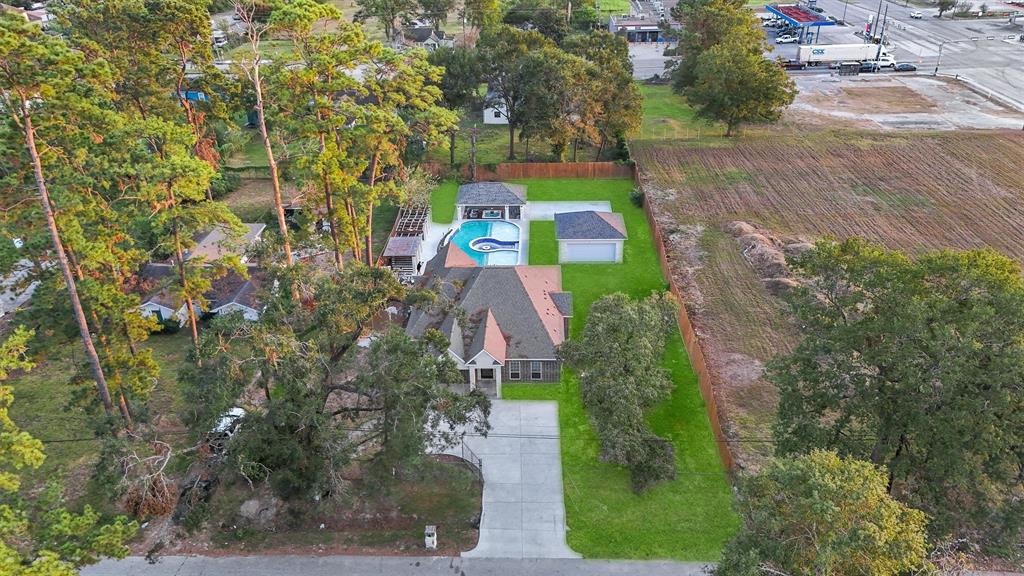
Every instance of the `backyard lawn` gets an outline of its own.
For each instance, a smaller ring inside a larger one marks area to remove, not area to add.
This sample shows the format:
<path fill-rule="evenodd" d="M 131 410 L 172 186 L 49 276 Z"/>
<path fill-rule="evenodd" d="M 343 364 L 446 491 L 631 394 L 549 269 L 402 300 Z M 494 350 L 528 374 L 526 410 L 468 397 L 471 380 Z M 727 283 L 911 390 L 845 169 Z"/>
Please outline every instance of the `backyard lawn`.
<path fill-rule="evenodd" d="M 652 412 L 649 419 L 655 431 L 675 442 L 678 478 L 637 496 L 631 491 L 628 472 L 622 467 L 599 461 L 599 445 L 582 406 L 579 384 L 571 374 L 566 374 L 561 385 L 505 384 L 503 396 L 510 399 L 547 399 L 559 401 L 563 470 L 569 546 L 590 558 L 671 558 L 683 560 L 717 560 L 723 545 L 739 526 L 731 508 L 731 495 L 697 385 L 679 336 L 669 341 L 664 365 L 671 370 L 677 386 L 669 400 Z M 547 179 L 516 182 L 527 186 L 528 200 L 610 200 L 614 210 L 624 215 L 629 236 L 622 264 L 574 264 L 562 266 L 563 288 L 574 293 L 573 334 L 582 331 L 590 305 L 603 295 L 620 291 L 637 298 L 666 288 L 644 213 L 628 199 L 634 183 L 628 179 Z M 558 264 L 553 221 L 532 221 L 530 225 L 530 264 Z M 447 202 L 444 214 L 452 213 L 452 201 L 435 193 L 434 213 L 440 213 L 439 204 Z"/>

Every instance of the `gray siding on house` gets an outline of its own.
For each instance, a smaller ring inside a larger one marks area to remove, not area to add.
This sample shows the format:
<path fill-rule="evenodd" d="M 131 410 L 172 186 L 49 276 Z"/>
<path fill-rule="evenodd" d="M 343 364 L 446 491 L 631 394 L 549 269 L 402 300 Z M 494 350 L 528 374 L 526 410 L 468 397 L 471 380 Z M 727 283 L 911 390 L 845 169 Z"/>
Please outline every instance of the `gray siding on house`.
<path fill-rule="evenodd" d="M 510 363 L 517 361 L 513 359 L 507 359 L 502 369 L 502 383 L 527 383 L 531 382 L 538 383 L 558 383 L 561 379 L 561 362 L 557 360 L 541 360 L 541 379 L 531 379 L 530 366 L 530 360 L 519 360 L 520 364 L 520 379 L 515 379 L 511 378 L 510 371 Z"/>

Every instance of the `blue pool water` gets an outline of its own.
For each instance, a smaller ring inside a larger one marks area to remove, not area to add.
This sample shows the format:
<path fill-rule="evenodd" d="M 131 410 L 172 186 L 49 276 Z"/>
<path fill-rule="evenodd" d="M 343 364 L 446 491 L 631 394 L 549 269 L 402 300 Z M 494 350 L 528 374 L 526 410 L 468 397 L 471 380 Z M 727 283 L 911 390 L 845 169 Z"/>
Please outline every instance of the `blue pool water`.
<path fill-rule="evenodd" d="M 482 266 L 487 265 L 514 265 L 519 263 L 519 249 L 520 231 L 518 226 L 510 222 L 499 220 L 470 220 L 462 223 L 450 240 Z M 477 244 L 482 248 L 488 248 L 487 252 L 475 249 L 470 245 L 479 238 L 489 238 L 499 241 L 495 243 L 481 242 Z"/>

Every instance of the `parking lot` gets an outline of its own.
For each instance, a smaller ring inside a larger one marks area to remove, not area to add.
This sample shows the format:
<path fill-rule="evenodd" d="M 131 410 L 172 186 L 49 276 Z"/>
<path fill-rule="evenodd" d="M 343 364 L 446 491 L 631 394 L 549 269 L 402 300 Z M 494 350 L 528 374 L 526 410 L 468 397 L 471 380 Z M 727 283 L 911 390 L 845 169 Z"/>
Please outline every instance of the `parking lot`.
<path fill-rule="evenodd" d="M 936 10 L 888 2 L 884 2 L 881 7 L 883 14 L 888 8 L 888 19 L 884 32 L 889 50 L 899 62 L 909 62 L 917 65 L 919 73 L 933 73 L 937 67 L 940 74 L 958 76 L 982 91 L 991 90 L 1007 101 L 1014 101 L 1024 111 L 1024 44 L 1017 39 L 1024 33 L 1024 16 L 1012 25 L 1005 18 L 956 20 L 935 18 Z M 864 42 L 856 31 L 863 31 L 870 18 L 879 13 L 879 2 L 844 2 L 840 0 L 818 0 L 818 6 L 824 9 L 826 14 L 842 19 L 844 15 L 848 26 L 823 26 L 817 43 L 843 44 Z M 774 45 L 776 55 L 786 58 L 795 58 L 799 47 L 795 44 Z M 923 17 L 917 20 L 909 16 L 912 11 L 921 11 Z M 774 42 L 775 30 L 769 30 L 769 41 Z"/>

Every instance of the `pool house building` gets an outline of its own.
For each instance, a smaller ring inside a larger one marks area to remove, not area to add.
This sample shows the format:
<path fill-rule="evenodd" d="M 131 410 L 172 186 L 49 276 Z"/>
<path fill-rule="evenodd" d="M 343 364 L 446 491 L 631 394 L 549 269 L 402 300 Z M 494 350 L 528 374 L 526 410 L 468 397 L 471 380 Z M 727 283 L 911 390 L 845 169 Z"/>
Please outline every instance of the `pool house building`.
<path fill-rule="evenodd" d="M 522 186 L 500 182 L 477 182 L 463 185 L 459 187 L 456 203 L 458 219 L 463 220 L 490 219 L 498 219 L 519 220 L 523 218 L 523 210 L 526 204 L 526 188 Z"/>

